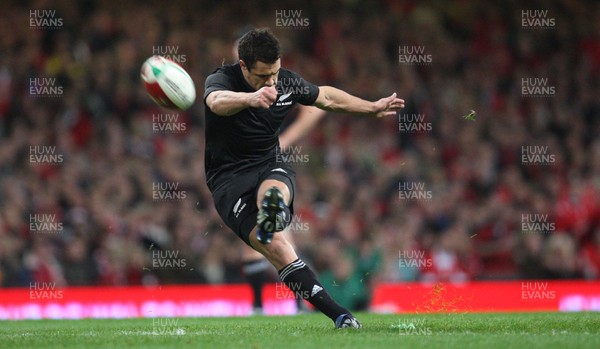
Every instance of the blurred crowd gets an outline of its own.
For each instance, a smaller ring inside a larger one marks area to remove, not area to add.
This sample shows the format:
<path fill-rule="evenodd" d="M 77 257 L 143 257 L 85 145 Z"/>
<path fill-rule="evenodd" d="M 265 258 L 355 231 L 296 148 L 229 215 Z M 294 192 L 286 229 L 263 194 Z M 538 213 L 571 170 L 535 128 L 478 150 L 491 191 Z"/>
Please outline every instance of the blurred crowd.
<path fill-rule="evenodd" d="M 25 288 L 32 282 L 53 282 L 57 285 L 123 285 L 181 283 L 243 283 L 240 271 L 241 241 L 223 225 L 216 212 L 204 178 L 203 82 L 206 76 L 224 63 L 233 63 L 232 44 L 248 26 L 270 26 L 282 42 L 283 64 L 317 85 L 333 85 L 371 101 L 396 92 L 408 104 L 397 118 L 379 119 L 363 116 L 328 113 L 316 129 L 298 144 L 296 211 L 290 233 L 301 256 L 319 271 L 326 286 L 347 293 L 347 303 L 360 308 L 374 282 L 527 279 L 600 278 L 600 3 L 580 0 L 571 1 L 506 3 L 450 1 L 391 1 L 273 2 L 197 1 L 136 3 L 93 0 L 85 1 L 35 1 L 25 6 L 13 0 L 0 15 L 0 286 Z M 199 96 L 196 104 L 186 112 L 167 111 L 154 105 L 143 90 L 138 71 L 143 61 L 157 52 L 171 54 L 195 79 Z M 524 94 L 524 79 L 543 78 L 550 95 Z M 542 17 L 555 25 L 525 26 L 523 10 L 547 10 Z M 282 10 L 297 10 L 303 26 L 278 26 Z M 399 59 L 399 48 L 419 49 L 426 61 L 412 64 Z M 422 130 L 409 133 L 402 123 L 409 116 L 421 116 Z M 524 150 L 536 148 L 544 155 L 533 164 L 524 157 Z M 405 198 L 406 185 L 419 187 L 420 198 Z M 55 18 L 54 27 L 38 25 L 30 18 Z M 463 117 L 472 109 L 476 112 L 474 120 Z M 51 8 L 55 13 L 31 12 Z"/>

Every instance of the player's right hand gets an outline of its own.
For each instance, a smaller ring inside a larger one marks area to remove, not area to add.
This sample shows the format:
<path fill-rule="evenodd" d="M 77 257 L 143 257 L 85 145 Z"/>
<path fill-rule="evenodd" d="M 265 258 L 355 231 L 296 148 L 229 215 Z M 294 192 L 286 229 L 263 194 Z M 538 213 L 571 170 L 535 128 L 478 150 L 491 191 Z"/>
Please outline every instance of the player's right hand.
<path fill-rule="evenodd" d="M 251 94 L 250 101 L 250 107 L 256 108 L 265 109 L 269 108 L 275 101 L 277 96 L 277 89 L 273 86 L 264 86 L 255 92 Z"/>
<path fill-rule="evenodd" d="M 403 99 L 397 98 L 397 94 L 393 93 L 391 96 L 382 98 L 375 102 L 375 108 L 376 112 L 375 113 L 378 118 L 389 116 L 393 116 L 397 114 L 397 112 L 405 106 L 405 102 Z"/>

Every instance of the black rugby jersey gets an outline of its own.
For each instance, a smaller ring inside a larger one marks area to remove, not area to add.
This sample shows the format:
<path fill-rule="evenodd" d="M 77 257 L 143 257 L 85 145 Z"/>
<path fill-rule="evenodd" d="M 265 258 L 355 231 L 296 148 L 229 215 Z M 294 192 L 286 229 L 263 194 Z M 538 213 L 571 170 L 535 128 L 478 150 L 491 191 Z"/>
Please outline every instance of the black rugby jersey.
<path fill-rule="evenodd" d="M 220 116 L 212 112 L 206 104 L 206 98 L 212 91 L 225 90 L 236 92 L 256 92 L 244 79 L 240 65 L 236 64 L 223 66 L 206 78 L 204 95 L 206 126 L 205 168 L 208 187 L 213 191 L 237 172 L 273 161 L 276 157 L 276 150 L 279 145 L 279 135 L 280 127 L 284 118 L 296 103 L 311 105 L 316 101 L 319 91 L 317 86 L 308 82 L 294 72 L 280 67 L 276 88 L 277 92 L 277 99 L 269 109 L 247 108 L 242 110 L 236 114 L 228 116 Z"/>

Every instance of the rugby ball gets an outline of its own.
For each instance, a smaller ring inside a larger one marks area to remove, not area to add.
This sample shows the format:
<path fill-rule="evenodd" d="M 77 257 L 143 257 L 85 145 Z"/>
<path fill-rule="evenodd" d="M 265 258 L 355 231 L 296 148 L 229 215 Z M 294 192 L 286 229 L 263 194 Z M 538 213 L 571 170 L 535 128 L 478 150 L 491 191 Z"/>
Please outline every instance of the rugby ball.
<path fill-rule="evenodd" d="M 163 107 L 171 109 L 187 110 L 194 103 L 196 96 L 196 92 L 193 80 L 189 75 L 180 65 L 162 56 L 155 55 L 147 59 L 143 64 L 141 70 L 141 77 L 143 81 L 145 89 L 154 102 Z"/>

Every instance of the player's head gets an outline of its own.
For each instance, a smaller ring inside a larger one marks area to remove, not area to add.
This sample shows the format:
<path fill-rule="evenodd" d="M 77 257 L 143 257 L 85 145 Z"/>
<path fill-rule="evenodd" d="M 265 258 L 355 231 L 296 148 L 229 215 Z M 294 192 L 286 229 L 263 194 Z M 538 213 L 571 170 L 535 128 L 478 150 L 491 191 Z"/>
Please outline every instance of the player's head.
<path fill-rule="evenodd" d="M 280 59 L 281 54 L 279 42 L 270 29 L 266 28 L 254 29 L 248 32 L 239 40 L 238 49 L 238 54 L 243 74 L 250 86 L 257 90 L 264 86 L 272 86 L 276 85 L 278 73 L 281 66 Z"/>

